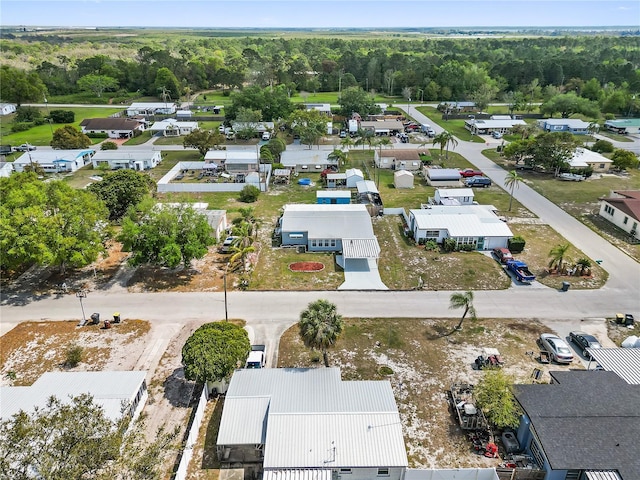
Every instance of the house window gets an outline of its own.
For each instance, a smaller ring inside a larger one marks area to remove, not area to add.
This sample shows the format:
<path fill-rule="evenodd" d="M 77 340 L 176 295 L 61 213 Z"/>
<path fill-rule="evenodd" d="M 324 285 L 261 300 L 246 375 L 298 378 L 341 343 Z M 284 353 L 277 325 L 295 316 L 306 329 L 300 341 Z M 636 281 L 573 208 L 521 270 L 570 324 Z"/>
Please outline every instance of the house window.
<path fill-rule="evenodd" d="M 389 468 L 379 468 L 378 471 L 377 475 L 378 477 L 385 476 L 389 476 Z"/>
<path fill-rule="evenodd" d="M 312 240 L 311 242 L 311 246 L 314 247 L 318 246 L 317 245 L 317 241 L 316 240 Z"/>
<path fill-rule="evenodd" d="M 330 246 L 332 247 L 336 247 L 336 241 L 335 239 L 331 239 L 330 242 Z"/>
<path fill-rule="evenodd" d="M 612 216 L 614 215 L 614 208 L 609 205 L 605 205 L 604 209 L 605 213 L 606 213 Z"/>
<path fill-rule="evenodd" d="M 439 231 L 437 230 L 429 230 L 425 231 L 425 237 L 428 238 L 438 238 L 439 236 Z"/>
<path fill-rule="evenodd" d="M 605 164 L 602 163 L 599 165 L 599 169 L 603 169 L 605 168 Z"/>
<path fill-rule="evenodd" d="M 628 222 L 628 218 L 626 215 L 623 221 L 623 223 L 625 226 Z"/>
<path fill-rule="evenodd" d="M 339 471 L 340 475 L 350 474 L 352 473 L 352 469 L 350 468 L 341 468 Z"/>
<path fill-rule="evenodd" d="M 324 245 L 325 247 L 329 247 L 329 243 L 330 243 L 328 239 L 325 239 L 324 241 Z"/>

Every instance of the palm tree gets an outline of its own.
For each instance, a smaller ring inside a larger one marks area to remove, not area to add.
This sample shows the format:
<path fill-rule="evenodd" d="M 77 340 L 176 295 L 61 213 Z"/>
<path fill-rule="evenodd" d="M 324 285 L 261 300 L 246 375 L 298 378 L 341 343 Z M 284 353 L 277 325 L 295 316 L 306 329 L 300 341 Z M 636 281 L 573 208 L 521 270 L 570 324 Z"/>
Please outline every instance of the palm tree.
<path fill-rule="evenodd" d="M 337 161 L 339 167 L 345 164 L 348 160 L 348 151 L 345 151 L 341 149 L 335 149 L 328 155 L 328 159 Z"/>
<path fill-rule="evenodd" d="M 367 129 L 358 129 L 358 136 L 355 143 L 357 145 L 362 145 L 364 150 L 364 145 L 367 144 L 370 149 L 373 142 L 375 134 L 373 130 Z"/>
<path fill-rule="evenodd" d="M 322 351 L 325 366 L 329 368 L 328 353 L 328 349 L 334 345 L 344 328 L 344 323 L 341 315 L 338 314 L 336 305 L 324 299 L 321 299 L 309 304 L 306 309 L 301 312 L 300 316 L 300 320 L 298 324 L 301 337 L 306 347 Z"/>
<path fill-rule="evenodd" d="M 590 259 L 586 258 L 580 258 L 576 263 L 576 267 L 580 267 L 580 273 L 579 273 L 581 276 L 585 274 L 585 270 L 586 271 L 591 268 L 592 264 L 590 260 Z"/>
<path fill-rule="evenodd" d="M 549 255 L 551 258 L 549 265 L 550 268 L 555 266 L 559 274 L 562 272 L 564 264 L 564 259 L 570 247 L 570 244 L 561 244 L 554 247 L 550 250 Z"/>
<path fill-rule="evenodd" d="M 443 131 L 432 139 L 432 145 L 440 145 L 440 155 L 442 155 L 442 151 L 446 148 L 446 153 L 445 158 L 448 159 L 449 146 L 451 145 L 453 149 L 458 145 L 458 141 L 451 133 L 447 131 Z"/>
<path fill-rule="evenodd" d="M 241 245 L 231 247 L 230 251 L 234 254 L 229 258 L 229 264 L 235 266 L 236 264 L 241 266 L 242 271 L 246 271 L 247 263 L 246 261 L 249 254 L 255 251 L 255 249 L 252 245 L 247 246 Z"/>
<path fill-rule="evenodd" d="M 516 170 L 511 170 L 506 176 L 504 181 L 505 185 L 510 189 L 510 199 L 508 211 L 511 211 L 512 207 L 512 204 L 514 189 L 519 187 L 519 183 L 525 179 L 518 174 Z"/>
<path fill-rule="evenodd" d="M 355 144 L 352 138 L 348 135 L 347 136 L 340 141 L 340 142 L 342 146 L 347 148 L 348 149 Z"/>
<path fill-rule="evenodd" d="M 460 330 L 463 322 L 467 314 L 470 314 L 471 318 L 475 320 L 476 318 L 476 311 L 473 305 L 473 291 L 468 291 L 464 293 L 455 293 L 451 295 L 450 300 L 450 304 L 449 309 L 455 309 L 464 308 L 463 314 L 458 324 L 455 328 L 456 330 Z"/>

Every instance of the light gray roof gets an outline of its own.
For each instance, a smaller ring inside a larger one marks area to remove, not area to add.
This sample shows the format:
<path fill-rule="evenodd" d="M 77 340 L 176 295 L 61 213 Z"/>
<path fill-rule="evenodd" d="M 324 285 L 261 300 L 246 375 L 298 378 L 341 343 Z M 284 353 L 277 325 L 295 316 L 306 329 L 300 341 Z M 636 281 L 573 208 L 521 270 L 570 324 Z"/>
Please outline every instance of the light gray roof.
<path fill-rule="evenodd" d="M 331 174 L 327 174 L 327 180 L 331 180 L 346 179 L 346 173 L 329 173 Z"/>
<path fill-rule="evenodd" d="M 284 207 L 282 222 L 282 232 L 308 232 L 308 239 L 357 238 L 375 238 L 371 222 L 371 217 L 365 205 L 357 204 L 314 205 L 306 204 L 289 204 Z"/>
<path fill-rule="evenodd" d="M 374 181 L 368 180 L 364 180 L 356 183 L 356 187 L 358 191 L 358 193 L 375 193 L 379 194 L 379 192 Z"/>
<path fill-rule="evenodd" d="M 640 349 L 634 348 L 602 348 L 598 349 L 588 349 L 595 361 L 607 371 L 612 371 L 628 383 L 631 384 L 640 385 Z"/>
<path fill-rule="evenodd" d="M 150 109 L 162 109 L 175 107 L 175 103 L 171 102 L 134 102 L 127 108 L 131 110 Z"/>
<path fill-rule="evenodd" d="M 351 191 L 347 190 L 320 190 L 316 192 L 316 198 L 351 198 Z"/>
<path fill-rule="evenodd" d="M 548 125 L 557 125 L 561 126 L 566 125 L 572 128 L 578 128 L 585 129 L 589 127 L 590 123 L 584 121 L 580 119 L 566 119 L 548 118 L 550 119 L 545 119 L 538 121 L 544 123 Z"/>
<path fill-rule="evenodd" d="M 273 173 L 275 177 L 276 176 L 284 176 L 288 177 L 291 175 L 291 171 L 288 169 L 275 169 Z"/>
<path fill-rule="evenodd" d="M 510 238 L 514 235 L 506 224 L 490 211 L 491 206 L 479 205 L 457 206 L 440 205 L 433 208 L 410 210 L 414 217 L 417 228 L 421 230 L 441 230 L 446 229 L 451 237 L 463 237 L 467 236 L 476 237 L 482 236 L 487 237 L 505 237 Z"/>
<path fill-rule="evenodd" d="M 404 131 L 404 127 L 401 121 L 394 120 L 383 120 L 381 121 L 364 121 L 360 122 L 360 127 L 364 129 L 365 128 L 371 128 L 375 130 L 397 130 Z"/>
<path fill-rule="evenodd" d="M 465 121 L 465 123 L 473 125 L 480 129 L 495 128 L 511 128 L 516 125 L 526 125 L 526 122 L 523 120 L 516 120 L 512 119 L 508 120 L 482 120 L 469 120 Z"/>
<path fill-rule="evenodd" d="M 427 168 L 427 176 L 432 180 L 459 180 L 461 177 L 460 173 L 458 169 L 449 169 Z"/>
<path fill-rule="evenodd" d="M 136 395 L 145 379 L 146 371 L 101 371 L 99 372 L 49 372 L 45 373 L 29 387 L 0 387 L 0 404 L 2 405 L 1 418 L 6 419 L 21 410 L 30 411 L 35 407 L 44 407 L 49 397 L 54 396 L 63 402 L 68 401 L 70 396 L 76 396 L 87 393 L 93 396 L 95 403 L 102 406 L 107 417 L 113 420 L 121 418 L 122 403 L 128 404 Z"/>
<path fill-rule="evenodd" d="M 342 240 L 343 254 L 344 258 L 378 258 L 381 250 L 378 242 L 376 238 L 370 239 L 353 239 L 343 238 Z"/>
<path fill-rule="evenodd" d="M 278 470 L 264 470 L 263 476 L 263 480 L 332 480 L 332 469 L 285 469 L 281 470 L 277 469 Z"/>
<path fill-rule="evenodd" d="M 227 392 L 217 445 L 261 444 L 256 439 L 265 438 L 264 469 L 377 466 L 407 466 L 407 461 L 399 415 L 389 381 L 342 381 L 339 368 L 319 368 L 315 369 L 241 369 L 234 373 Z M 263 423 L 255 412 L 248 413 L 247 408 L 263 411 Z M 333 454 L 332 447 L 335 447 L 335 460 L 328 462 Z M 270 399 L 267 409 L 264 402 L 265 397 Z"/>
<path fill-rule="evenodd" d="M 462 197 L 474 197 L 474 193 L 472 188 L 440 188 L 435 190 L 441 198 Z"/>
<path fill-rule="evenodd" d="M 355 168 L 350 168 L 352 169 L 348 169 L 345 171 L 346 177 L 357 176 L 363 177 L 364 178 L 363 172 L 359 169 Z"/>
<path fill-rule="evenodd" d="M 72 150 L 38 150 L 25 153 L 15 160 L 14 164 L 28 164 L 32 162 L 39 163 L 51 163 L 55 161 L 68 161 L 72 162 L 88 154 L 94 154 L 97 152 L 93 149 L 76 149 Z"/>
<path fill-rule="evenodd" d="M 155 156 L 159 156 L 161 152 L 148 149 L 130 149 L 126 150 L 105 150 L 97 151 L 92 158 L 97 161 L 101 160 L 105 161 L 112 160 L 147 160 L 151 159 Z"/>
<path fill-rule="evenodd" d="M 332 161 L 328 159 L 328 155 L 332 152 L 319 150 L 285 150 L 281 155 L 281 163 L 287 167 L 292 167 L 298 165 L 316 164 L 321 165 L 329 163 L 336 163 L 337 161 Z"/>
<path fill-rule="evenodd" d="M 179 120 L 169 118 L 161 121 L 155 122 L 150 128 L 151 131 L 163 131 L 169 128 L 185 128 L 198 129 L 198 121 L 177 121 Z"/>

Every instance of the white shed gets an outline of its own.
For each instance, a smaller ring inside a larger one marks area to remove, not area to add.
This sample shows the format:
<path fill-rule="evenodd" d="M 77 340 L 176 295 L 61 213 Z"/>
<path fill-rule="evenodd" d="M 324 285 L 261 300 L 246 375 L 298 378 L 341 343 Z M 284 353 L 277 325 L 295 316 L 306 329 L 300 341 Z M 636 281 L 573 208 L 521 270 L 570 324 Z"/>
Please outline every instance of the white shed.
<path fill-rule="evenodd" d="M 364 180 L 364 176 L 361 170 L 354 168 L 350 169 L 347 169 L 345 173 L 346 177 L 346 188 L 356 188 L 357 183 Z"/>
<path fill-rule="evenodd" d="M 414 174 L 406 170 L 399 170 L 394 172 L 394 184 L 395 188 L 399 189 L 408 188 L 414 188 Z"/>

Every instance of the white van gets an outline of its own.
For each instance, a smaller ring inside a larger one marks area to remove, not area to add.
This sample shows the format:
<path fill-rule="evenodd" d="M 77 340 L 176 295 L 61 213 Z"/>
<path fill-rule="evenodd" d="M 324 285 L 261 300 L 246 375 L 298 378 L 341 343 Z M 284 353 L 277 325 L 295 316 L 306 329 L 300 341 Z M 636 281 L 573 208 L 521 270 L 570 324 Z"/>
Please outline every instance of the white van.
<path fill-rule="evenodd" d="M 271 136 L 269 132 L 263 132 L 262 136 L 262 140 L 265 141 L 266 141 L 270 140 Z"/>

